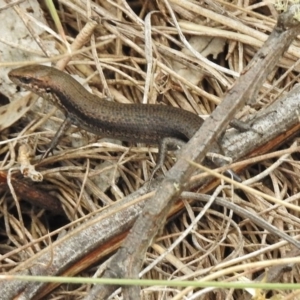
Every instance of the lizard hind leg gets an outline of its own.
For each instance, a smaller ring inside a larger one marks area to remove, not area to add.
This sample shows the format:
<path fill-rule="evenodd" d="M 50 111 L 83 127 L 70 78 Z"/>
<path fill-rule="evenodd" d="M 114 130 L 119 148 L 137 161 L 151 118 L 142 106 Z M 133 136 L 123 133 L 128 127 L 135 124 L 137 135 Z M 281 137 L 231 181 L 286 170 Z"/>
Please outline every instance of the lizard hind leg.
<path fill-rule="evenodd" d="M 177 138 L 173 138 L 167 137 L 168 138 L 164 138 L 159 141 L 158 158 L 149 180 L 149 187 L 151 184 L 151 182 L 156 172 L 160 169 L 161 169 L 164 164 L 165 159 L 167 151 L 170 150 L 180 150 L 186 143 L 183 141 Z M 242 182 L 241 178 L 234 172 L 232 170 L 228 169 L 223 173 L 237 182 Z M 220 166 L 224 165 L 224 161 L 222 160 L 218 160 L 214 163 L 214 159 L 209 159 L 213 164 L 214 165 Z"/>
<path fill-rule="evenodd" d="M 156 172 L 163 167 L 166 155 L 168 150 L 180 150 L 185 143 L 185 142 L 179 139 L 167 137 L 160 140 L 158 146 L 158 156 L 156 164 L 151 174 L 149 181 L 149 186 Z"/>

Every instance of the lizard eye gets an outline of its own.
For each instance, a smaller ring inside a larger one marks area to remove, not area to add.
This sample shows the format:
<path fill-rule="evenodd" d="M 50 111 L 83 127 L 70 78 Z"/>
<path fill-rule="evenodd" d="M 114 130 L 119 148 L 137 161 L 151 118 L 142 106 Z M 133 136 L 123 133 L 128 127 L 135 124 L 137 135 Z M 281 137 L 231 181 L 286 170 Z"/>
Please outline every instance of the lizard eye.
<path fill-rule="evenodd" d="M 28 84 L 30 83 L 32 79 L 29 77 L 22 77 L 20 80 L 23 82 L 21 83 Z"/>
<path fill-rule="evenodd" d="M 45 91 L 47 92 L 45 93 L 51 93 L 51 88 L 47 87 Z"/>

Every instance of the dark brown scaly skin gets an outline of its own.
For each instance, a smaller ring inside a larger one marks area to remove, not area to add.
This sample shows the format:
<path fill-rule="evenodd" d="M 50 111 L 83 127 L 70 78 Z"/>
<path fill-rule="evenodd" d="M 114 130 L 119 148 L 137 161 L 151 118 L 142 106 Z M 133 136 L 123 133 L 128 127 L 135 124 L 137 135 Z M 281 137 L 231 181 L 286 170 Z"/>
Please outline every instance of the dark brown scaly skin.
<path fill-rule="evenodd" d="M 154 172 L 162 166 L 167 148 L 172 148 L 176 145 L 180 146 L 191 138 L 203 124 L 203 120 L 195 114 L 178 108 L 161 105 L 124 104 L 108 101 L 100 98 L 90 93 L 78 82 L 69 75 L 54 68 L 40 65 L 34 65 L 18 68 L 10 71 L 8 75 L 11 80 L 17 85 L 33 92 L 50 101 L 64 112 L 71 123 L 81 128 L 100 136 L 114 138 L 124 141 L 141 142 L 159 144 L 159 157 L 157 165 Z M 214 144 L 211 151 L 220 152 L 218 145 Z M 61 132 L 54 138 L 55 142 L 51 146 L 55 146 Z M 219 162 L 214 160 L 215 164 L 222 165 Z M 227 171 L 232 175 L 233 171 Z"/>

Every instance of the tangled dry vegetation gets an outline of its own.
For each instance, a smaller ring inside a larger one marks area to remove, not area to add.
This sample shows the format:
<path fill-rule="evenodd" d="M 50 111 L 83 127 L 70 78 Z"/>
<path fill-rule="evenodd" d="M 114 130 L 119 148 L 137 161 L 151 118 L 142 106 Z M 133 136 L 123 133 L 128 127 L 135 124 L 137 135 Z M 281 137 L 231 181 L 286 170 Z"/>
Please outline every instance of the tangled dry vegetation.
<path fill-rule="evenodd" d="M 209 115 L 221 101 L 238 76 L 263 44 L 275 25 L 278 13 L 270 2 L 243 1 L 239 2 L 171 0 L 153 1 L 59 1 L 57 6 L 65 37 L 56 38 L 53 32 L 57 30 L 46 8 L 43 32 L 39 32 L 39 48 L 44 51 L 44 55 L 30 54 L 30 60 L 38 61 L 48 56 L 55 66 L 84 78 L 94 93 L 121 103 L 152 103 L 179 107 L 203 116 Z M 29 99 L 27 103 L 33 103 L 29 111 L 23 111 L 25 99 L 20 102 L 20 118 L 2 131 L 0 148 L 1 158 L 1 198 L 0 203 L 1 245 L 1 272 L 15 274 L 41 261 L 41 252 L 57 255 L 58 266 L 70 253 L 56 250 L 55 245 L 77 232 L 78 225 L 88 227 L 103 207 L 112 206 L 106 218 L 130 205 L 122 202 L 123 198 L 138 190 L 148 181 L 156 160 L 157 149 L 153 146 L 124 144 L 98 137 L 73 127 L 62 139 L 52 155 L 43 160 L 39 160 L 63 119 L 62 114 L 45 101 Z M 219 205 L 211 205 L 199 221 L 195 222 L 204 205 L 201 201 L 193 201 L 187 197 L 180 200 L 160 234 L 149 249 L 144 262 L 143 278 L 147 279 L 241 281 L 300 282 L 298 266 L 295 264 L 272 270 L 273 264 L 260 265 L 270 260 L 300 255 L 297 249 L 252 222 Z M 298 81 L 299 41 L 293 43 L 292 54 L 288 53 L 280 60 L 260 90 L 254 106 L 247 106 L 235 117 L 246 120 L 285 95 Z M 219 186 L 219 197 L 224 196 L 293 237 L 299 234 L 299 211 L 277 205 L 250 191 L 233 190 Z M 253 189 L 282 200 L 289 200 L 297 207 L 299 195 L 299 179 L 298 154 L 291 148 L 280 167 L 270 168 L 268 174 L 252 183 Z M 207 288 L 201 289 L 150 286 L 142 289 L 141 299 L 251 299 L 250 293 L 245 290 Z M 120 244 L 129 228 L 120 224 L 119 234 L 109 238 L 81 261 L 80 253 L 71 266 L 56 270 L 58 274 L 93 277 L 100 264 L 103 269 L 106 261 Z M 62 285 L 56 289 L 49 283 L 41 289 L 35 299 L 82 299 L 90 287 L 86 285 Z M 268 154 L 260 162 L 245 165 L 241 172 L 243 179 L 251 178 L 273 165 L 279 159 Z M 268 299 L 276 295 L 282 299 L 298 299 L 297 292 L 273 290 L 266 295 L 256 290 L 257 299 Z M 38 176 L 43 176 L 43 182 L 34 182 L 20 174 L 21 162 L 35 166 Z M 171 153 L 162 171 L 166 172 L 175 163 Z M 284 141 L 280 149 L 289 149 L 296 138 Z M 78 243 L 83 243 L 94 236 L 76 236 Z M 179 242 L 167 256 L 161 257 L 175 242 Z M 24 18 L 25 8 L 20 6 L 21 13 L 14 18 Z M 60 57 L 69 51 L 76 51 L 76 55 Z M 32 19 L 27 27 L 36 28 Z M 43 264 L 50 267 L 53 259 Z M 196 49 L 197 57 L 188 47 Z M 144 201 L 136 195 L 135 201 Z M 111 217 L 110 223 L 118 222 Z M 120 294 L 111 299 L 120 299 Z M 257 263 L 253 269 L 250 263 Z M 9 185 L 4 185 L 7 177 Z"/>

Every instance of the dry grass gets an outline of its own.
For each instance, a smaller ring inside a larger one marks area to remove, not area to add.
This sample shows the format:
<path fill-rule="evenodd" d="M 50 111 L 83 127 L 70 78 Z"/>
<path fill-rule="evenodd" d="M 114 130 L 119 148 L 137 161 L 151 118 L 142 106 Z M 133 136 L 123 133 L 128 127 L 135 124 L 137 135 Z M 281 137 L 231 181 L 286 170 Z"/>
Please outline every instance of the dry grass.
<path fill-rule="evenodd" d="M 60 14 L 67 42 L 72 43 L 79 32 L 90 41 L 84 46 L 91 48 L 68 59 L 62 59 L 56 64 L 61 68 L 68 63 L 66 71 L 84 77 L 97 95 L 110 97 L 115 101 L 125 103 L 162 103 L 182 108 L 201 115 L 210 114 L 241 72 L 261 46 L 274 26 L 277 14 L 272 5 L 265 2 L 238 5 L 221 1 L 134 1 L 93 1 L 98 3 L 85 6 L 84 1 L 61 1 Z M 57 234 L 49 237 L 47 233 L 58 229 L 63 235 L 75 228 L 79 218 L 95 214 L 103 207 L 114 203 L 137 190 L 148 180 L 155 162 L 157 150 L 146 145 L 122 145 L 96 137 L 83 131 L 76 131 L 74 127 L 60 142 L 53 155 L 38 164 L 37 169 L 43 175 L 44 181 L 32 186 L 52 195 L 62 203 L 66 216 L 57 216 L 22 201 L 17 205 L 11 193 L 1 193 L 1 239 L 0 252 L 6 257 L 1 263 L 1 273 L 16 271 L 19 263 L 33 257 L 42 249 L 57 240 Z M 200 279 L 209 275 L 217 281 L 254 280 L 264 272 L 265 268 L 249 268 L 233 272 L 231 268 L 248 263 L 261 262 L 286 257 L 291 249 L 291 245 L 282 245 L 277 237 L 258 227 L 249 220 L 244 220 L 231 211 L 215 205 L 210 207 L 179 244 L 165 257 L 157 262 L 143 277 L 149 279 Z M 22 134 L 37 133 L 26 141 L 31 148 L 39 147 L 31 161 L 37 164 L 40 153 L 45 150 L 62 120 L 60 112 L 50 116 L 48 104 L 37 103 L 23 118 L 2 133 L 2 141 L 17 136 L 22 129 Z M 292 236 L 297 235 L 300 227 L 299 212 L 283 207 L 279 207 L 254 194 L 247 192 L 220 190 L 220 196 L 229 196 L 240 205 Z M 260 91 L 256 110 L 261 110 L 290 89 L 298 79 L 297 66 L 289 70 L 297 60 L 299 42 L 295 41 L 288 54 L 282 58 Z M 175 243 L 203 209 L 202 202 L 184 200 L 184 207 L 178 215 L 172 217 L 148 252 L 144 264 L 145 268 Z M 299 189 L 297 154 L 291 154 L 290 159 L 253 187 L 279 199 L 293 198 L 293 204 L 297 205 Z M 142 289 L 142 299 L 252 299 L 245 290 L 213 289 L 199 290 L 153 287 Z M 18 146 L 11 143 L 0 145 L 2 173 L 17 165 L 15 152 Z M 63 285 L 47 298 L 81 299 L 88 287 Z M 277 160 L 270 158 L 243 171 L 244 178 L 251 178 Z M 294 266 L 293 270 L 269 280 L 284 282 L 300 282 L 298 266 Z M 174 15 L 188 43 L 192 44 L 203 57 L 202 61 L 190 53 L 179 36 L 172 14 Z M 79 276 L 92 277 L 96 271 L 95 266 L 87 265 Z M 82 33 L 88 15 L 99 17 L 96 27 L 92 24 Z M 246 107 L 237 117 L 246 119 L 254 110 Z M 64 42 L 55 40 L 57 48 L 61 54 L 67 51 Z M 271 291 L 267 298 L 273 295 L 291 295 L 291 291 Z M 170 157 L 165 164 L 164 172 L 173 165 Z M 116 245 L 112 240 L 106 254 L 111 253 Z M 55 39 L 49 34 L 44 34 L 41 41 Z M 83 44 L 73 44 L 73 50 L 81 49 Z M 21 248 L 38 239 L 38 243 Z M 49 17 L 49 26 L 56 30 Z M 287 141 L 283 148 L 288 148 L 291 141 Z M 69 225 L 66 231 L 61 230 L 63 225 Z M 110 256 L 102 257 L 101 264 Z M 297 299 L 297 295 L 292 295 L 290 299 Z"/>

